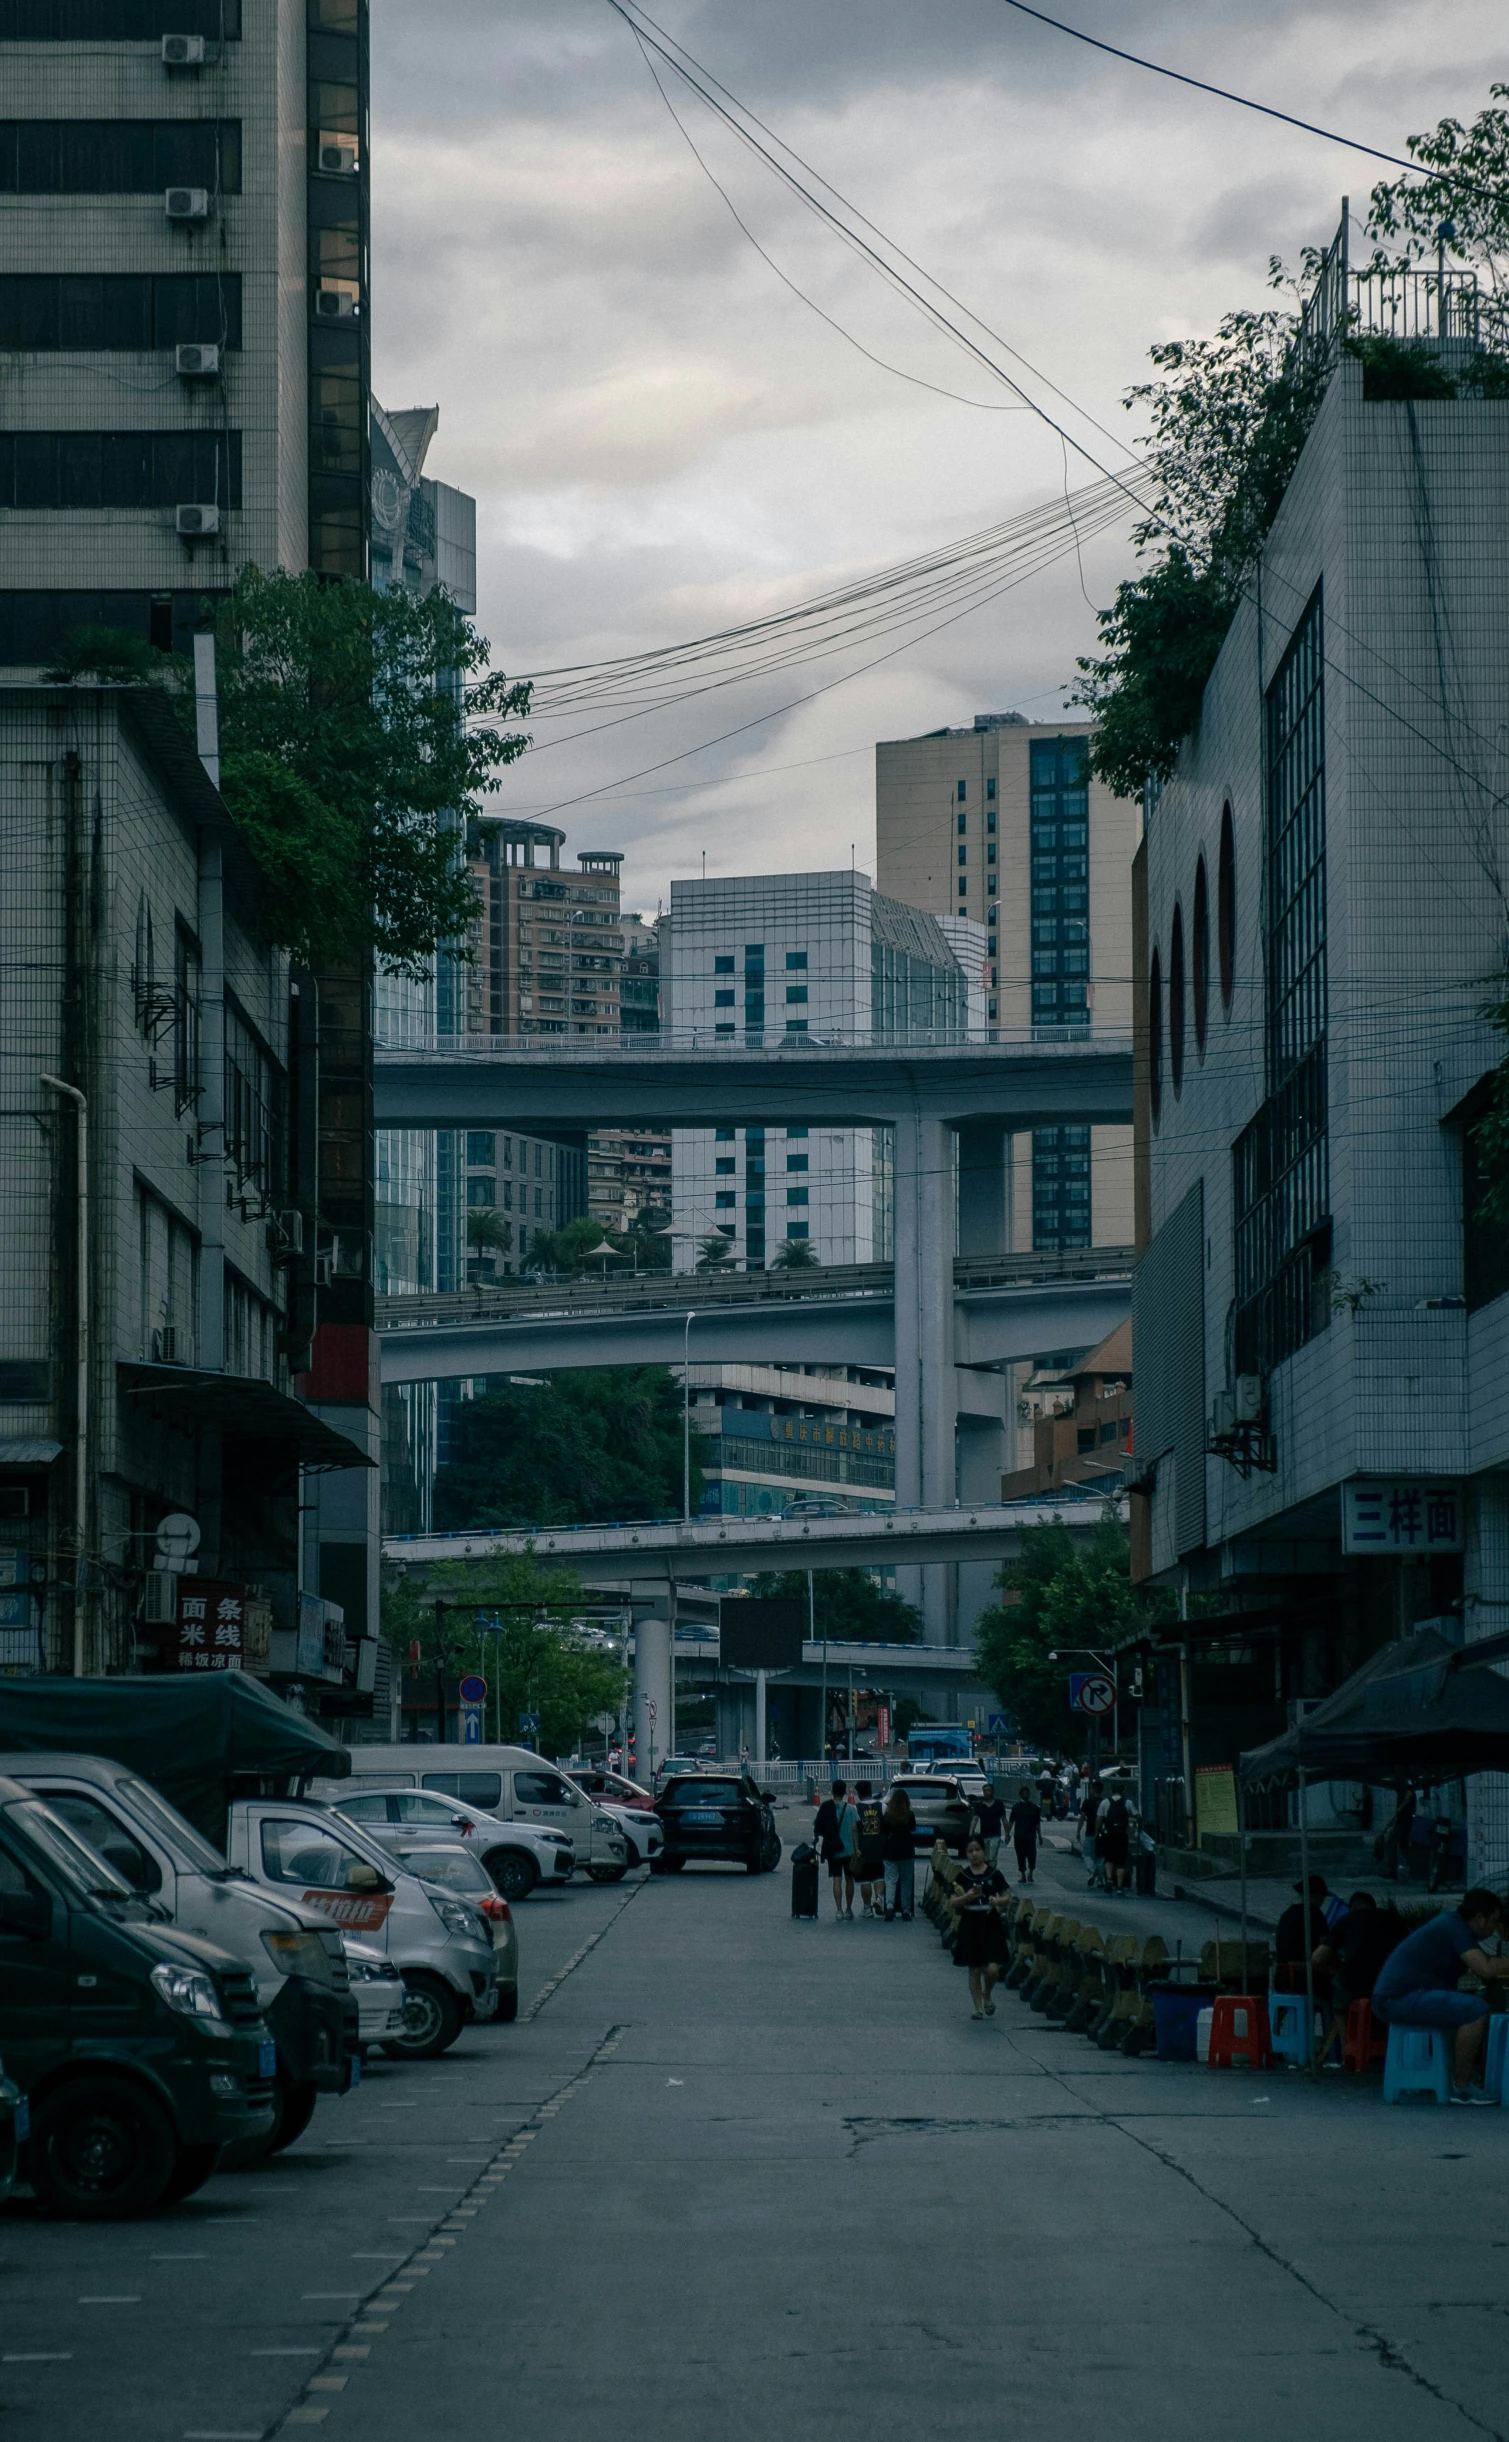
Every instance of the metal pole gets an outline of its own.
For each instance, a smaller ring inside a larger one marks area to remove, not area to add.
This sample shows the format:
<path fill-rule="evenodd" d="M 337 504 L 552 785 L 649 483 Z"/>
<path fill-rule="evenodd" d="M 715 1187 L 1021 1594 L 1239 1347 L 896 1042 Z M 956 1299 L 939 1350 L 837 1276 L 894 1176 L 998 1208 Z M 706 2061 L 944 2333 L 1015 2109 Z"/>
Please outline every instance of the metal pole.
<path fill-rule="evenodd" d="M 90 1381 L 89 1317 L 89 1177 L 88 1100 L 82 1089 L 44 1072 L 40 1082 L 74 1102 L 76 1118 L 76 1384 L 74 1504 L 75 1578 L 72 1620 L 72 1673 L 78 1679 L 87 1674 L 87 1612 L 90 1439 L 89 1393 Z"/>
<path fill-rule="evenodd" d="M 1316 2070 L 1314 2034 L 1314 1976 L 1309 1877 L 1307 1819 L 1307 1779 L 1305 1769 L 1302 1763 L 1298 1770 L 1302 1902 L 1304 1929 L 1305 1985 L 1307 2005 L 1307 2061 L 1312 2077 Z"/>
<path fill-rule="evenodd" d="M 1239 1756 L 1237 1770 L 1237 1786 L 1236 1790 L 1239 1834 L 1239 1844 L 1241 1923 L 1241 1990 L 1249 1991 L 1247 1973 L 1248 1905 L 1245 1811 L 1245 1792 L 1241 1777 Z M 1248 2058 L 1256 2066 L 1257 2055 L 1255 2047 Z M 1217 1955 L 1219 1965 L 1219 1947 Z"/>
<path fill-rule="evenodd" d="M 820 1711 L 819 1762 L 826 1763 L 827 1734 L 828 1650 L 826 1627 L 823 1640 Z M 815 1610 L 814 1571 L 807 1571 L 809 1607 L 809 1641 L 815 1641 Z"/>
<path fill-rule="evenodd" d="M 689 1311 L 685 1317 L 683 1383 L 683 1521 L 690 1522 L 690 1394 L 689 1371 L 689 1333 L 695 1314 Z"/>

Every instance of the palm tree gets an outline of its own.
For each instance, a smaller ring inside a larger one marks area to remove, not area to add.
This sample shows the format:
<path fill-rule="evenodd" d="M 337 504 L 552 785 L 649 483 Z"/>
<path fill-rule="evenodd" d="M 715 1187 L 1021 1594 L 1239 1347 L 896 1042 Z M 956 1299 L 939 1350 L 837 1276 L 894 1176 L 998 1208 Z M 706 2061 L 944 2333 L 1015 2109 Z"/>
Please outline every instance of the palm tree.
<path fill-rule="evenodd" d="M 788 1237 L 777 1251 L 773 1259 L 773 1268 L 792 1270 L 818 1268 L 818 1259 L 809 1239 Z"/>
<path fill-rule="evenodd" d="M 726 1268 L 731 1262 L 735 1253 L 733 1242 L 721 1233 L 715 1233 L 701 1240 L 696 1268 L 700 1271 L 712 1271 Z"/>
<path fill-rule="evenodd" d="M 491 1276 L 495 1268 L 495 1255 L 511 1250 L 513 1239 L 512 1225 L 501 1217 L 495 1207 L 472 1207 L 466 1217 L 466 1242 L 476 1260 L 469 1268 L 474 1279 Z"/>

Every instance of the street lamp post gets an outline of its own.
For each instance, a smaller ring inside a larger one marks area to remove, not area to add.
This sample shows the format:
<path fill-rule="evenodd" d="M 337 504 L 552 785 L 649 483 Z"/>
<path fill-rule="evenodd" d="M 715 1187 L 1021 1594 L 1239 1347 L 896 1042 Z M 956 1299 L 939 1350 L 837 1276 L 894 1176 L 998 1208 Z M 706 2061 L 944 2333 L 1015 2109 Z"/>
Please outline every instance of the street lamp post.
<path fill-rule="evenodd" d="M 683 1521 L 690 1521 L 690 1394 L 689 1371 L 689 1336 L 692 1323 L 695 1318 L 694 1312 L 690 1311 L 685 1316 L 683 1379 Z"/>

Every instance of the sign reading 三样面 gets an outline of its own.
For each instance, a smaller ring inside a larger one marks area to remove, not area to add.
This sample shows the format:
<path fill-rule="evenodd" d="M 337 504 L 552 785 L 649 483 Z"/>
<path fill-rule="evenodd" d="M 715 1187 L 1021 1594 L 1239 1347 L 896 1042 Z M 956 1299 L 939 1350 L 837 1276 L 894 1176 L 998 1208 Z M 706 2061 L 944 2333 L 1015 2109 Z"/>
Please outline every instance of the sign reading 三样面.
<path fill-rule="evenodd" d="M 243 1669 L 247 1599 L 246 1586 L 184 1575 L 177 1579 L 176 1668 L 185 1671 L 218 1671 Z"/>
<path fill-rule="evenodd" d="M 1464 1550 L 1464 1504 L 1461 1483 L 1427 1479 L 1352 1481 L 1342 1486 L 1342 1549 L 1346 1555 L 1373 1553 L 1402 1556 L 1455 1552 Z"/>

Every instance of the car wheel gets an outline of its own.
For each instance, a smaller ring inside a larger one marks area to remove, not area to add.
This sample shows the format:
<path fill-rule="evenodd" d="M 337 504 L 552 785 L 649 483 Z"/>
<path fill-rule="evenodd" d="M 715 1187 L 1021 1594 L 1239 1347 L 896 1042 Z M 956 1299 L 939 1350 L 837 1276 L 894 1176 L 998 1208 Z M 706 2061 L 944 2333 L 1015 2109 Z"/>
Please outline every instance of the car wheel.
<path fill-rule="evenodd" d="M 519 2008 L 519 1996 L 517 1987 L 506 1988 L 499 1986 L 493 2023 L 512 2023 L 517 2020 Z"/>
<path fill-rule="evenodd" d="M 745 1860 L 746 1872 L 751 1875 L 759 1875 L 765 1871 L 764 1852 L 762 1851 Z"/>
<path fill-rule="evenodd" d="M 220 2167 L 228 2173 L 245 2170 L 293 2143 L 308 2127 L 318 2098 L 318 2089 L 312 2082 L 290 2078 L 280 2067 L 275 2078 L 274 2095 L 276 2114 L 272 2129 L 264 2135 L 237 2141 L 223 2150 Z"/>
<path fill-rule="evenodd" d="M 169 2118 L 152 2097 L 122 2080 L 92 2079 L 67 2086 L 41 2102 L 26 2152 L 27 2172 L 44 2212 L 85 2220 L 128 2218 L 148 2213 L 164 2198 L 178 2166 L 179 2150 Z"/>
<path fill-rule="evenodd" d="M 595 1865 L 588 1867 L 589 1878 L 595 1883 L 602 1884 L 617 1883 L 623 1879 L 628 1871 L 627 1864 L 615 1866 Z"/>
<path fill-rule="evenodd" d="M 430 2059 L 440 2056 L 457 2040 L 463 2023 L 461 2004 L 452 1989 L 441 1977 L 422 1971 L 404 1976 L 404 2026 L 402 2034 L 388 2038 L 385 2047 L 390 2056 L 401 2059 Z"/>
<path fill-rule="evenodd" d="M 539 1880 L 539 1872 L 533 1858 L 524 1852 L 499 1850 L 489 1854 L 484 1863 L 499 1893 L 512 1904 L 517 1904 L 529 1895 Z"/>
<path fill-rule="evenodd" d="M 761 1856 L 761 1871 L 773 1872 L 778 1869 L 782 1859 L 783 1851 L 782 1844 L 778 1836 L 774 1836 L 764 1849 Z"/>
<path fill-rule="evenodd" d="M 659 1861 L 659 1870 L 668 1873 L 680 1873 L 684 1868 L 687 1859 L 680 1856 L 672 1857 L 663 1855 Z"/>
<path fill-rule="evenodd" d="M 180 2147 L 177 2163 L 159 2202 L 163 2207 L 179 2203 L 198 2191 L 214 2173 L 219 2163 L 223 2149 L 214 2143 Z"/>

